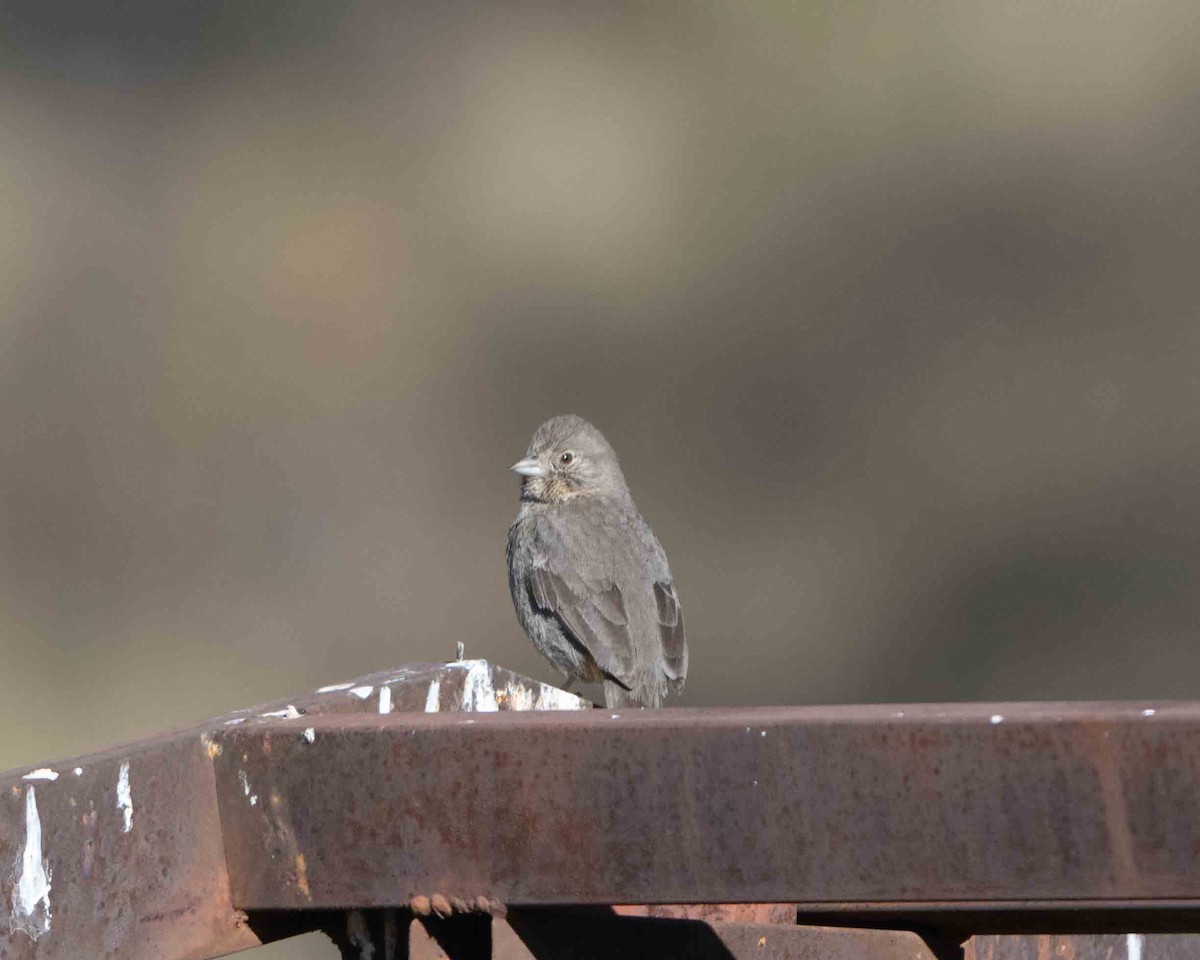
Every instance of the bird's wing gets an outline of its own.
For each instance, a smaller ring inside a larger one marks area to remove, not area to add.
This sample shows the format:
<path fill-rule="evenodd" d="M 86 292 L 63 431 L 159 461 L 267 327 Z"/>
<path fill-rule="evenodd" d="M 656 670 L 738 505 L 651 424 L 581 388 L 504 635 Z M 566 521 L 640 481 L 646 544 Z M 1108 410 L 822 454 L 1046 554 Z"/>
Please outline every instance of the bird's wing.
<path fill-rule="evenodd" d="M 624 603 L 619 587 L 610 582 L 587 582 L 575 577 L 565 577 L 545 566 L 535 566 L 530 575 L 530 589 L 534 603 L 541 610 L 557 617 L 571 639 L 585 649 L 605 676 L 630 689 L 632 668 L 632 639 Z"/>
<path fill-rule="evenodd" d="M 673 580 L 655 582 L 654 589 L 664 661 L 664 671 L 670 680 L 677 686 L 681 685 L 686 676 L 688 665 L 688 652 L 684 630 L 684 621 Z"/>

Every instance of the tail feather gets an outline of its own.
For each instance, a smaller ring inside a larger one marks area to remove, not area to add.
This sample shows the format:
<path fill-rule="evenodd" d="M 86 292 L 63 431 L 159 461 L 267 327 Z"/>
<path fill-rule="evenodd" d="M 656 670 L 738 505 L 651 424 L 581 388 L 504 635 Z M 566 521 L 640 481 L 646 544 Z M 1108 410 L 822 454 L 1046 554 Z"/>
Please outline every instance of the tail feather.
<path fill-rule="evenodd" d="M 604 682 L 605 704 L 607 708 L 628 707 L 661 707 L 664 695 L 664 684 L 654 681 L 644 684 L 635 684 L 629 689 L 607 678 Z"/>

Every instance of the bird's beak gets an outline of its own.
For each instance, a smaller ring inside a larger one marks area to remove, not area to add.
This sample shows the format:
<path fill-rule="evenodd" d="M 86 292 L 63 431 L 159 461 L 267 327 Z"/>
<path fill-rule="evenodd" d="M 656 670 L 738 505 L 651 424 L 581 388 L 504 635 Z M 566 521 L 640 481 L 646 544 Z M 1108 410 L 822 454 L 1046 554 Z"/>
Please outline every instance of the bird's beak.
<path fill-rule="evenodd" d="M 545 473 L 544 468 L 536 458 L 528 457 L 517 462 L 510 467 L 511 470 L 525 477 L 540 477 Z"/>

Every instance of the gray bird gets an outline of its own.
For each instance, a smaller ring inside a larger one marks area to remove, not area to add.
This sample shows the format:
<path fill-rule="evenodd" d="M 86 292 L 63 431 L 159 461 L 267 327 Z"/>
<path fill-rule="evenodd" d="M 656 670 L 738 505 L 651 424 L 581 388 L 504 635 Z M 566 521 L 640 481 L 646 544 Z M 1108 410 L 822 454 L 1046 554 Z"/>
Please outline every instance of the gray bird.
<path fill-rule="evenodd" d="M 553 417 L 536 429 L 524 458 L 510 468 L 522 476 L 519 512 L 508 533 L 507 554 L 510 587 L 518 619 L 537 649 L 565 675 L 568 688 L 576 681 L 603 682 L 606 706 L 659 706 L 669 690 L 680 691 L 687 673 L 688 656 L 683 617 L 666 554 L 634 503 L 613 450 L 598 429 L 576 415 Z"/>

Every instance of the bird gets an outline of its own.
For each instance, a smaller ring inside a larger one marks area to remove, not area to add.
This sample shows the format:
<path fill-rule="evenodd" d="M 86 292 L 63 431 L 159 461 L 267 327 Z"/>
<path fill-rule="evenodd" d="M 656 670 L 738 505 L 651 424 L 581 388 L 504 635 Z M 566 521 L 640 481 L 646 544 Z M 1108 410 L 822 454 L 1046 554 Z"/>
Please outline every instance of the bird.
<path fill-rule="evenodd" d="M 565 676 L 568 691 L 577 682 L 602 682 L 606 707 L 660 707 L 667 693 L 681 691 L 688 671 L 688 651 L 681 605 L 665 551 L 633 501 L 614 450 L 597 427 L 577 415 L 549 418 L 535 430 L 524 457 L 509 468 L 522 477 L 518 513 L 508 532 L 506 555 L 510 589 L 518 620 L 538 651 Z"/>

